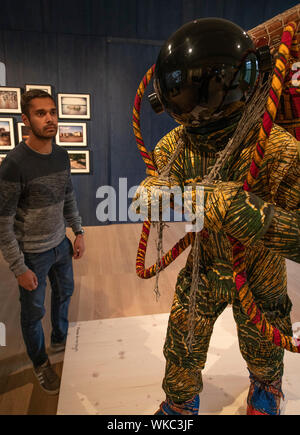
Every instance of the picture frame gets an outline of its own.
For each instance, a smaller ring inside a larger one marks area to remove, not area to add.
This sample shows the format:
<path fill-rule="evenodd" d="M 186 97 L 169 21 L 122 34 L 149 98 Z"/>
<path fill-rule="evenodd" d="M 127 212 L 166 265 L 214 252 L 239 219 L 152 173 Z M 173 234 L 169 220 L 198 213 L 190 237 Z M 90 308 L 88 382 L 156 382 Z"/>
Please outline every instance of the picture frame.
<path fill-rule="evenodd" d="M 90 119 L 90 94 L 73 94 L 57 93 L 58 103 L 58 116 L 62 119 L 67 118 L 72 119 Z"/>
<path fill-rule="evenodd" d="M 0 118 L 0 150 L 10 150 L 14 148 L 15 147 L 14 126 L 13 122 L 13 118 Z"/>
<path fill-rule="evenodd" d="M 69 157 L 70 159 L 71 169 L 71 173 L 90 173 L 90 156 L 89 151 L 81 150 L 68 150 Z"/>
<path fill-rule="evenodd" d="M 43 90 L 49 94 L 52 95 L 52 89 L 51 85 L 35 84 L 25 84 L 25 92 L 26 92 L 33 89 L 38 89 Z"/>
<path fill-rule="evenodd" d="M 7 155 L 8 154 L 1 154 L 0 152 L 0 167 L 4 159 Z"/>
<path fill-rule="evenodd" d="M 79 123 L 58 122 L 58 128 L 56 138 L 56 144 L 63 146 L 87 146 L 87 134 L 86 123 Z"/>
<path fill-rule="evenodd" d="M 21 88 L 13 87 L 0 86 L 0 114 L 3 113 L 12 114 L 21 113 Z"/>
<path fill-rule="evenodd" d="M 22 122 L 18 122 L 17 124 L 18 134 L 18 142 L 25 141 L 29 136 L 30 127 L 24 126 L 26 125 Z"/>

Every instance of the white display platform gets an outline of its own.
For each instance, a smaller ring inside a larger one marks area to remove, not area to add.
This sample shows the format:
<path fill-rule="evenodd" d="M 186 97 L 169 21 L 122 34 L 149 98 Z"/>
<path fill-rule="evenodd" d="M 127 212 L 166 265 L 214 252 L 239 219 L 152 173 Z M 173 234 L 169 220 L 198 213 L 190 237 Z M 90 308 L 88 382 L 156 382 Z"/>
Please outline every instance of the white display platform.
<path fill-rule="evenodd" d="M 70 326 L 65 355 L 57 414 L 144 415 L 153 415 L 164 396 L 161 384 L 164 373 L 165 362 L 162 351 L 168 320 L 168 314 L 151 315 L 72 323 Z M 216 322 L 203 375 L 204 388 L 200 398 L 201 402 L 199 414 L 222 415 L 246 415 L 246 399 L 249 387 L 248 372 L 239 351 L 235 325 L 231 307 L 228 307 Z M 285 352 L 285 373 L 283 383 L 285 398 L 282 407 L 282 414 L 300 414 L 300 377 L 299 373 L 300 355 Z"/>

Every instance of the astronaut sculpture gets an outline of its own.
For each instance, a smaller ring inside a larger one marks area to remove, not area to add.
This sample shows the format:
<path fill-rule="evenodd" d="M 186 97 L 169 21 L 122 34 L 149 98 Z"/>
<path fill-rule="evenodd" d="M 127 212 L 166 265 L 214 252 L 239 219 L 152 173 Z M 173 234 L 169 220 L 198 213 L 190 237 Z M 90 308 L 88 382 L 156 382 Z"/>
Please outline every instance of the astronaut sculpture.
<path fill-rule="evenodd" d="M 248 34 L 237 25 L 227 20 L 215 18 L 204 18 L 185 24 L 166 41 L 160 52 L 155 66 L 154 79 L 155 94 L 150 98 L 156 112 L 166 111 L 179 125 L 159 141 L 152 154 L 153 170 L 141 184 L 135 198 L 143 202 L 151 220 L 150 200 L 161 204 L 165 195 L 164 188 L 179 188 L 183 191 L 186 186 L 193 186 L 193 193 L 188 204 L 194 216 L 203 213 L 204 228 L 188 237 L 192 247 L 185 266 L 178 275 L 164 349 L 166 367 L 163 385 L 166 397 L 156 414 L 199 414 L 199 395 L 203 387 L 201 373 L 204 367 L 215 321 L 227 306 L 231 304 L 237 328 L 240 350 L 249 370 L 250 384 L 247 405 L 247 415 L 279 415 L 280 409 L 284 349 L 300 353 L 300 345 L 293 339 L 290 315 L 292 304 L 288 295 L 285 258 L 300 263 L 300 170 L 297 140 L 282 127 L 273 123 L 280 96 L 276 87 L 276 77 L 272 76 L 273 61 L 267 47 L 257 50 Z M 204 190 L 203 210 L 197 208 L 195 193 L 198 185 Z M 287 30 L 287 38 L 293 39 L 295 27 L 292 23 Z M 156 265 L 156 270 L 164 265 L 165 260 Z M 262 125 L 267 100 L 269 105 Z M 141 267 L 142 262 L 138 255 L 137 267 Z M 273 100 L 268 91 L 273 88 Z"/>

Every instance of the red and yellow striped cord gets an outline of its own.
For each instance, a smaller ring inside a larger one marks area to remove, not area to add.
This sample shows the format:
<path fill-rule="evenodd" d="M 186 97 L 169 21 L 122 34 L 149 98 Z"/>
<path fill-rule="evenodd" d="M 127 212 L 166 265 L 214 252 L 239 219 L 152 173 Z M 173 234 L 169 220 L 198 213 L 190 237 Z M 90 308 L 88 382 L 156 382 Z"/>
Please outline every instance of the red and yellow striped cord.
<path fill-rule="evenodd" d="M 147 279 L 156 275 L 157 267 L 164 268 L 170 264 L 191 244 L 194 239 L 194 233 L 188 233 L 173 246 L 163 257 L 160 261 L 159 265 L 155 264 L 146 269 L 145 268 L 145 259 L 149 235 L 150 233 L 151 223 L 148 219 L 143 225 L 136 260 L 136 273 L 140 278 Z M 147 72 L 140 83 L 135 98 L 133 112 L 133 128 L 136 140 L 137 146 L 144 161 L 147 169 L 146 170 L 147 175 L 154 176 L 158 176 L 155 165 L 151 157 L 146 148 L 142 137 L 140 125 L 140 113 L 142 100 L 145 90 L 153 75 L 155 70 L 155 65 L 153 65 Z"/>
<path fill-rule="evenodd" d="M 245 191 L 250 191 L 257 180 L 261 164 L 264 157 L 266 141 L 268 140 L 276 115 L 277 109 L 282 91 L 287 66 L 291 49 L 295 49 L 295 43 L 296 23 L 291 22 L 284 29 L 274 69 L 271 86 L 262 123 L 259 134 L 253 159 L 243 187 Z M 266 337 L 269 341 L 278 346 L 295 353 L 300 353 L 300 344 L 292 337 L 284 334 L 271 324 L 257 306 L 252 293 L 249 288 L 247 281 L 245 261 L 245 247 L 238 241 L 229 235 L 228 236 L 233 248 L 233 273 L 239 298 L 241 302 L 244 312 L 249 316 L 251 323 L 255 325 L 262 335 Z"/>
<path fill-rule="evenodd" d="M 140 125 L 140 113 L 142 100 L 145 90 L 151 79 L 154 73 L 155 65 L 153 65 L 147 72 L 143 78 L 138 88 L 135 99 L 134 103 L 133 112 L 133 128 L 136 141 L 138 148 L 143 159 L 146 165 L 147 170 L 147 174 L 151 176 L 157 176 L 158 174 L 152 159 L 147 150 L 144 143 L 141 132 Z"/>
<path fill-rule="evenodd" d="M 156 274 L 158 269 L 164 269 L 169 265 L 189 246 L 193 243 L 195 237 L 195 233 L 189 232 L 175 244 L 160 260 L 159 264 L 156 263 L 146 269 L 145 266 L 145 259 L 147 247 L 148 240 L 150 232 L 151 222 L 148 220 L 144 222 L 140 239 L 136 260 L 136 272 L 139 277 L 145 279 L 153 278 Z"/>

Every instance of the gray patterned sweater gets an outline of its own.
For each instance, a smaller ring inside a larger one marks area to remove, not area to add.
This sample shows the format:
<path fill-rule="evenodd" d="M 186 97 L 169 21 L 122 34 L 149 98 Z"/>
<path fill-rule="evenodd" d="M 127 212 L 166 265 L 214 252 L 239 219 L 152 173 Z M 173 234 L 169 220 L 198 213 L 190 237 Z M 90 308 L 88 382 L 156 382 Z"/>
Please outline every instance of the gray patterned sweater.
<path fill-rule="evenodd" d="M 67 151 L 63 148 L 53 144 L 52 153 L 48 154 L 40 154 L 30 148 L 22 141 L 18 146 L 9 153 L 0 166 L 0 248 L 4 257 L 13 273 L 17 276 L 23 273 L 28 269 L 24 262 L 23 252 L 34 253 L 44 252 L 57 246 L 65 237 L 66 222 L 75 232 L 81 230 L 81 220 L 78 210 L 71 179 L 69 157 Z"/>

